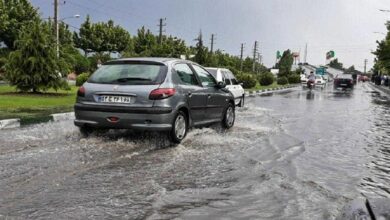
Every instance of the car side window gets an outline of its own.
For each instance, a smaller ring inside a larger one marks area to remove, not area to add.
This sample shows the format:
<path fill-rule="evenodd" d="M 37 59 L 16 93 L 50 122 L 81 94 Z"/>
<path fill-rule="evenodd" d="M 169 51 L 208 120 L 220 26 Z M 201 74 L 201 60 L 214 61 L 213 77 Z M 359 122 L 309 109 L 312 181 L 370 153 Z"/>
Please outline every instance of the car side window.
<path fill-rule="evenodd" d="M 227 72 L 226 71 L 222 71 L 222 76 L 223 74 L 224 81 L 226 85 L 231 85 L 231 82 L 229 78 L 230 78 Z"/>
<path fill-rule="evenodd" d="M 230 77 L 229 77 L 233 85 L 238 85 L 239 84 L 234 75 L 231 71 L 228 71 Z"/>
<path fill-rule="evenodd" d="M 174 67 L 175 70 L 180 79 L 183 83 L 183 84 L 190 85 L 199 85 L 195 75 L 191 69 L 187 64 L 182 63 L 180 64 L 176 64 Z"/>
<path fill-rule="evenodd" d="M 196 65 L 192 65 L 198 76 L 203 86 L 208 87 L 212 87 L 216 86 L 216 82 L 214 77 L 212 75 L 202 68 Z"/>

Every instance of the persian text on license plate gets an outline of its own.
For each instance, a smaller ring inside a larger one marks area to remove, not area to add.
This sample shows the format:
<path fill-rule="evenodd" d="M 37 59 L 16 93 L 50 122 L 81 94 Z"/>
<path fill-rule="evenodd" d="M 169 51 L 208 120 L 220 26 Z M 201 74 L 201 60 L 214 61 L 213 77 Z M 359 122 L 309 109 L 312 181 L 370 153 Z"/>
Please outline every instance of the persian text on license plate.
<path fill-rule="evenodd" d="M 104 96 L 104 95 L 99 97 L 99 101 L 103 103 L 130 103 L 131 99 L 131 97 L 125 96 Z"/>

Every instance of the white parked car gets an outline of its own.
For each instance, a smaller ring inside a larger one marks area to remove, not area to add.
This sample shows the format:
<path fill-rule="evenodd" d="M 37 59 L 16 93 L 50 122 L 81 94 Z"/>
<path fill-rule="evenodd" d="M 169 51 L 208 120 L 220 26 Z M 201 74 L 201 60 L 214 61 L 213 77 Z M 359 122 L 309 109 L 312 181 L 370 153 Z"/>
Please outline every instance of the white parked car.
<path fill-rule="evenodd" d="M 230 70 L 223 68 L 206 68 L 216 79 L 217 81 L 221 81 L 225 82 L 226 86 L 226 87 L 233 95 L 235 99 L 235 102 L 236 106 L 243 107 L 245 102 L 245 91 L 242 86 L 237 80 L 234 75 Z"/>
<path fill-rule="evenodd" d="M 316 75 L 315 85 L 320 87 L 324 87 L 326 84 L 326 80 L 320 75 Z"/>

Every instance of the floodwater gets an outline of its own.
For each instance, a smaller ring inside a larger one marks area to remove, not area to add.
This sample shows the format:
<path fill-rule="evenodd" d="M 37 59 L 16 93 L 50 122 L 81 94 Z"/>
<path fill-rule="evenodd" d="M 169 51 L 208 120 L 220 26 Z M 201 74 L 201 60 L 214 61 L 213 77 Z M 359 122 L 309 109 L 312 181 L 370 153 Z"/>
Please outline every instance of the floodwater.
<path fill-rule="evenodd" d="M 225 132 L 217 126 L 192 130 L 183 143 L 171 148 L 163 135 L 152 133 L 132 133 L 128 131 L 112 131 L 94 134 L 88 138 L 81 138 L 72 121 L 54 122 L 24 127 L 20 129 L 0 131 L 0 218 L 41 219 L 334 219 L 349 200 L 360 197 L 377 198 L 390 197 L 390 102 L 386 96 L 371 89 L 368 84 L 360 84 L 351 93 L 334 92 L 331 87 L 311 92 L 298 88 L 282 93 L 247 99 L 247 106 L 238 110 L 235 128 Z"/>

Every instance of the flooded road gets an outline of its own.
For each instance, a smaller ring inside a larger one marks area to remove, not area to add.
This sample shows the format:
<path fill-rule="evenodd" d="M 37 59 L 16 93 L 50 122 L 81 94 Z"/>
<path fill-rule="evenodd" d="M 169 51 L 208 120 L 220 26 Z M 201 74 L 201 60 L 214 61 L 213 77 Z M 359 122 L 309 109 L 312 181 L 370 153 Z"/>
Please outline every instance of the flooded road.
<path fill-rule="evenodd" d="M 0 131 L 0 218 L 61 219 L 334 219 L 349 200 L 364 196 L 374 198 L 390 197 L 390 101 L 381 94 L 372 90 L 367 84 L 357 86 L 352 93 L 335 93 L 331 87 L 310 92 L 298 88 L 282 93 L 248 99 L 246 108 L 238 110 L 236 123 L 232 130 L 225 133 L 218 126 L 192 130 L 183 143 L 173 148 L 165 141 L 164 136 L 152 133 L 134 134 L 127 131 L 112 131 L 87 138 L 81 138 L 72 121 L 55 122 L 25 127 L 21 129 Z"/>

